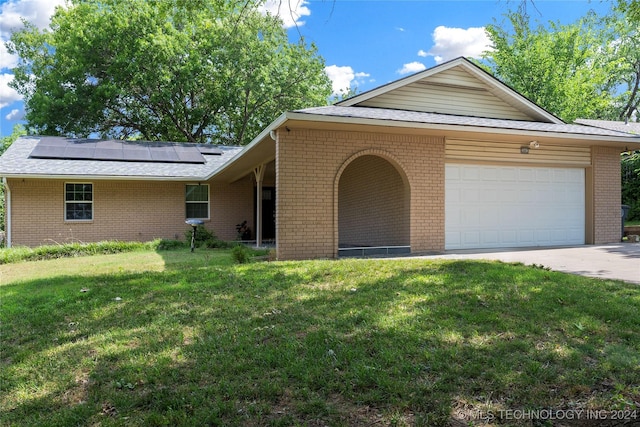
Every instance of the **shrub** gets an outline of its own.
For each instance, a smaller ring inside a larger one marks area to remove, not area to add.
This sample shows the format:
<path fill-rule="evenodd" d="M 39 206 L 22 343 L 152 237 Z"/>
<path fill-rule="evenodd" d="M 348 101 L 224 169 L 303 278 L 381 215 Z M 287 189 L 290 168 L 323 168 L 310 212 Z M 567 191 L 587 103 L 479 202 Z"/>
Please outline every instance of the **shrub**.
<path fill-rule="evenodd" d="M 252 255 L 252 251 L 247 247 L 243 245 L 239 244 L 239 245 L 234 246 L 231 252 L 233 258 L 236 263 L 241 264 L 248 263 L 250 260 Z"/>
<path fill-rule="evenodd" d="M 195 240 L 196 246 L 201 246 L 208 241 L 213 240 L 217 240 L 217 236 L 211 231 L 202 225 L 198 225 L 196 228 L 196 236 Z M 191 243 L 193 228 L 189 227 L 185 232 L 185 238 L 188 245 L 192 244 Z"/>
<path fill-rule="evenodd" d="M 632 153 L 626 153 L 622 154 L 621 173 L 622 171 L 622 203 L 631 206 L 626 220 L 640 220 L 640 150 Z"/>
<path fill-rule="evenodd" d="M 231 247 L 231 243 L 215 238 L 205 241 L 204 246 L 208 249 L 227 249 Z"/>
<path fill-rule="evenodd" d="M 35 248 L 19 247 L 0 249 L 0 264 L 10 263 L 24 261 L 42 260 L 69 257 L 103 254 L 112 254 L 147 249 L 155 249 L 159 248 L 160 240 L 145 243 L 137 242 L 108 241 L 92 243 L 75 243 L 39 246 Z"/>
<path fill-rule="evenodd" d="M 169 250 L 183 248 L 186 246 L 184 242 L 179 240 L 162 239 L 157 242 L 157 247 L 156 245 L 157 250 Z"/>

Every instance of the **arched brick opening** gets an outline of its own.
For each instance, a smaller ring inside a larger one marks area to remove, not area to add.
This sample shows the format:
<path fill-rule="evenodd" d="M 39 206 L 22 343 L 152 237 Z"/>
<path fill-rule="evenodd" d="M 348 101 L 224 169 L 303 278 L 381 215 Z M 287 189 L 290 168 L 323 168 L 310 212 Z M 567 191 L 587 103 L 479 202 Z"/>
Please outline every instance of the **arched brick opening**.
<path fill-rule="evenodd" d="M 350 254 L 355 255 L 408 252 L 410 243 L 410 194 L 408 181 L 401 166 L 391 157 L 384 153 L 372 151 L 360 153 L 350 158 L 342 167 L 337 178 L 337 241 L 340 255 Z M 358 251 L 347 251 L 348 248 L 372 248 Z"/>

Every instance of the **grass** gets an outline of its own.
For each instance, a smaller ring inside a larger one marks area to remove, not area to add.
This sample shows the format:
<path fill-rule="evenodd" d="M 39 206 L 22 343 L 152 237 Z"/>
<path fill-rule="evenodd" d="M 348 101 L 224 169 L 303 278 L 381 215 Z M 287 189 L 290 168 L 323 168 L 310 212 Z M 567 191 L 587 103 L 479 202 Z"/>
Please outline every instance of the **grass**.
<path fill-rule="evenodd" d="M 624 225 L 629 226 L 640 226 L 640 220 L 627 220 L 629 221 L 625 221 Z"/>
<path fill-rule="evenodd" d="M 346 260 L 234 264 L 230 250 L 217 251 L 177 249 L 0 265 L 1 285 L 0 424 L 13 426 L 272 425 L 447 425 L 456 419 L 464 425 L 477 425 L 508 410 L 575 409 L 607 410 L 640 409 L 640 291 L 637 285 L 565 275 L 541 268 L 495 262 L 418 260 Z M 531 425 L 530 420 L 495 420 L 502 425 Z"/>
<path fill-rule="evenodd" d="M 21 261 L 30 261 L 37 260 L 54 259 L 66 257 L 76 257 L 89 255 L 108 254 L 157 249 L 170 245 L 175 246 L 179 245 L 184 247 L 184 243 L 176 241 L 156 240 L 148 243 L 134 242 L 108 241 L 93 243 L 78 243 L 47 245 L 34 248 L 24 247 L 4 248 L 0 248 L 0 264 L 15 263 Z"/>

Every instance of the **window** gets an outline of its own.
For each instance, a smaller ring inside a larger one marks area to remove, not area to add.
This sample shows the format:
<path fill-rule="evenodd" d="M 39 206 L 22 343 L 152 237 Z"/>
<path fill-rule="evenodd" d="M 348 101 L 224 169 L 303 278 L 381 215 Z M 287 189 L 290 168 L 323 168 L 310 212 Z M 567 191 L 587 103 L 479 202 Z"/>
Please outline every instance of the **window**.
<path fill-rule="evenodd" d="M 209 185 L 186 185 L 186 218 L 191 219 L 209 219 Z"/>
<path fill-rule="evenodd" d="M 65 220 L 70 221 L 89 221 L 93 219 L 93 191 L 92 184 L 88 183 L 65 183 Z"/>

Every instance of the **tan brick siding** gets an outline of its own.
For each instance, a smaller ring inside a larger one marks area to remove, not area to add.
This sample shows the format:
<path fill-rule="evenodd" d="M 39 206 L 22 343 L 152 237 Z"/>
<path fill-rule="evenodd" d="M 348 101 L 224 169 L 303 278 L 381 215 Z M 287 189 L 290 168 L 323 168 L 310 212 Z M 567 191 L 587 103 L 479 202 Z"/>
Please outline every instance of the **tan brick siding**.
<path fill-rule="evenodd" d="M 599 244 L 619 242 L 621 238 L 621 186 L 620 153 L 619 149 L 604 147 L 592 147 L 593 186 L 594 244 Z"/>
<path fill-rule="evenodd" d="M 339 246 L 393 246 L 409 244 L 409 192 L 405 190 L 405 186 L 402 177 L 390 162 L 380 157 L 369 155 L 365 155 L 357 158 L 348 165 L 339 178 L 338 203 Z"/>
<path fill-rule="evenodd" d="M 91 242 L 107 240 L 138 241 L 149 241 L 156 238 L 183 239 L 185 231 L 189 229 L 185 222 L 185 182 L 175 182 L 75 180 L 9 179 L 8 183 L 11 193 L 12 245 L 38 246 L 44 244 L 75 242 Z M 253 209 L 251 198 L 254 184 L 247 178 L 232 184 L 210 183 L 210 200 L 211 220 L 204 225 L 209 229 L 213 229 L 221 239 L 235 239 L 235 224 L 246 218 L 252 221 Z M 64 221 L 64 182 L 88 182 L 93 184 L 93 220 L 88 222 Z"/>
<path fill-rule="evenodd" d="M 254 214 L 254 179 L 252 174 L 242 179 L 231 184 L 211 182 L 211 220 L 207 227 L 212 229 L 221 240 L 235 240 L 237 235 L 235 226 L 245 220 L 252 231 L 252 239 L 255 233 Z"/>
<path fill-rule="evenodd" d="M 375 155 L 398 164 L 405 172 L 410 190 L 410 243 L 413 251 L 444 250 L 444 138 L 408 135 L 383 134 L 364 132 L 332 131 L 294 129 L 290 131 L 279 130 L 276 147 L 277 223 L 277 249 L 279 259 L 299 259 L 319 257 L 335 257 L 338 245 L 337 175 L 342 168 L 347 169 L 345 163 L 358 157 L 357 153 Z"/>

